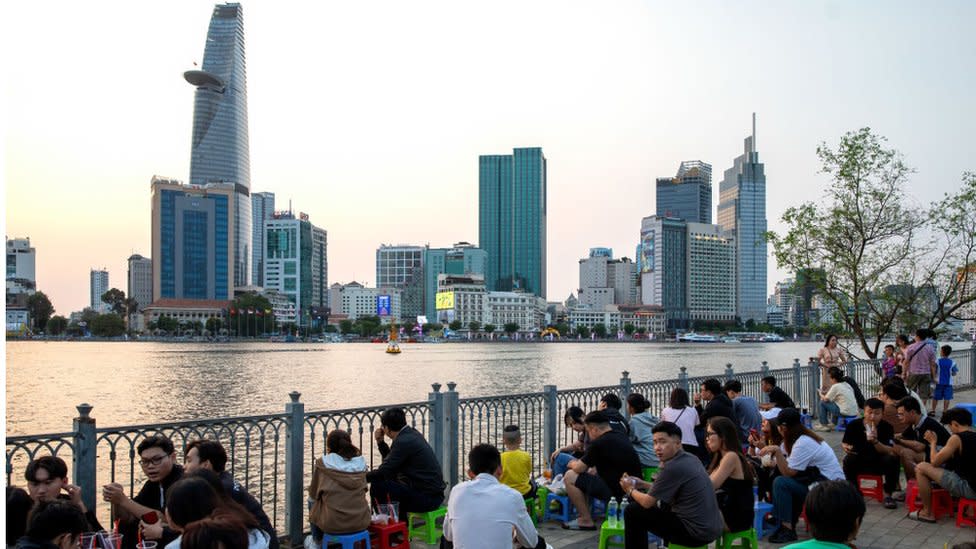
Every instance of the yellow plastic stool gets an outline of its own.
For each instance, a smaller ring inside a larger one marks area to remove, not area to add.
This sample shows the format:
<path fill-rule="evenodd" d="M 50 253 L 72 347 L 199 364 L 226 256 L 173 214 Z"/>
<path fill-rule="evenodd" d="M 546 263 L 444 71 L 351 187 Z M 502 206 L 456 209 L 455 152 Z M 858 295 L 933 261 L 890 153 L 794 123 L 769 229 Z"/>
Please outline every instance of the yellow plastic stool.
<path fill-rule="evenodd" d="M 735 532 L 724 533 L 720 539 L 716 540 L 715 549 L 730 549 L 734 547 L 747 547 L 751 549 L 758 549 L 758 539 L 756 530 L 753 527 L 748 530 Z M 736 541 L 743 541 L 747 543 L 738 545 L 734 545 Z"/>

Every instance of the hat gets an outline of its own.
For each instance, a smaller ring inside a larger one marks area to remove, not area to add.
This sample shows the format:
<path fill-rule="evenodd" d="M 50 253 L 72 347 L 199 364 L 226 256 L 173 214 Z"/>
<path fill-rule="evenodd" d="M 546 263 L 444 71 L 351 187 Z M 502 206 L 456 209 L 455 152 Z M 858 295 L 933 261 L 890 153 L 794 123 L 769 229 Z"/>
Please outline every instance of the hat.
<path fill-rule="evenodd" d="M 786 427 L 801 424 L 801 413 L 795 408 L 785 408 L 779 412 L 777 419 L 780 425 Z"/>

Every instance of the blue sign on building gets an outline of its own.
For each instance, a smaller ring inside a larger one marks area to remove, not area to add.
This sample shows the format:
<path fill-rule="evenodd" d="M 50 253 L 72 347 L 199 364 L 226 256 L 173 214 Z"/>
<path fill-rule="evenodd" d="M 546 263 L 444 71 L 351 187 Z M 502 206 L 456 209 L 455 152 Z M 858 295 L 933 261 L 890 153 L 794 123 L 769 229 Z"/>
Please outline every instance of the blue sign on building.
<path fill-rule="evenodd" d="M 378 295 L 377 298 L 377 316 L 391 316 L 391 295 Z"/>

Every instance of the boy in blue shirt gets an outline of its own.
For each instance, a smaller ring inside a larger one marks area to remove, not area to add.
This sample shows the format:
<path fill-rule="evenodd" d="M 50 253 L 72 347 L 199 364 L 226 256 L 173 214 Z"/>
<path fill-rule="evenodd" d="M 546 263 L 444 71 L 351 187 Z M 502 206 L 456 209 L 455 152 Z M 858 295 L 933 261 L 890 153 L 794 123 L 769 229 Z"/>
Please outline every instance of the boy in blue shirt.
<path fill-rule="evenodd" d="M 939 400 L 944 400 L 943 407 L 943 414 L 950 406 L 950 402 L 953 397 L 952 377 L 958 374 L 958 368 L 952 359 L 948 358 L 952 351 L 951 345 L 943 345 L 941 348 L 941 357 L 937 360 L 938 372 L 938 377 L 933 399 L 933 405 L 932 410 L 936 411 Z"/>

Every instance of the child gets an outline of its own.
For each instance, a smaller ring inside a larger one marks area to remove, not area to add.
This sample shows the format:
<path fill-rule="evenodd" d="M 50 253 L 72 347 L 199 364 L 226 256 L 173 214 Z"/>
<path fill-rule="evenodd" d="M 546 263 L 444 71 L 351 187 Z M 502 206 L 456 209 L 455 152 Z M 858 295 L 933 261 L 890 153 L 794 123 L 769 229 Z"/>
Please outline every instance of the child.
<path fill-rule="evenodd" d="M 938 378 L 933 398 L 933 412 L 937 409 L 938 401 L 944 399 L 943 408 L 943 414 L 950 406 L 950 402 L 953 397 L 952 377 L 958 374 L 958 368 L 952 359 L 948 358 L 952 351 L 951 345 L 943 345 L 941 348 L 941 358 L 937 360 L 938 368 Z"/>
<path fill-rule="evenodd" d="M 505 450 L 501 455 L 502 473 L 500 482 L 518 491 L 524 498 L 529 499 L 535 497 L 536 487 L 530 480 L 532 468 L 531 457 L 528 453 L 520 449 L 522 440 L 518 425 L 509 425 L 503 429 L 503 442 Z"/>
<path fill-rule="evenodd" d="M 884 347 L 884 356 L 882 364 L 882 380 L 891 377 L 901 374 L 901 369 L 898 363 L 898 360 L 896 356 L 894 345 L 889 344 Z"/>

